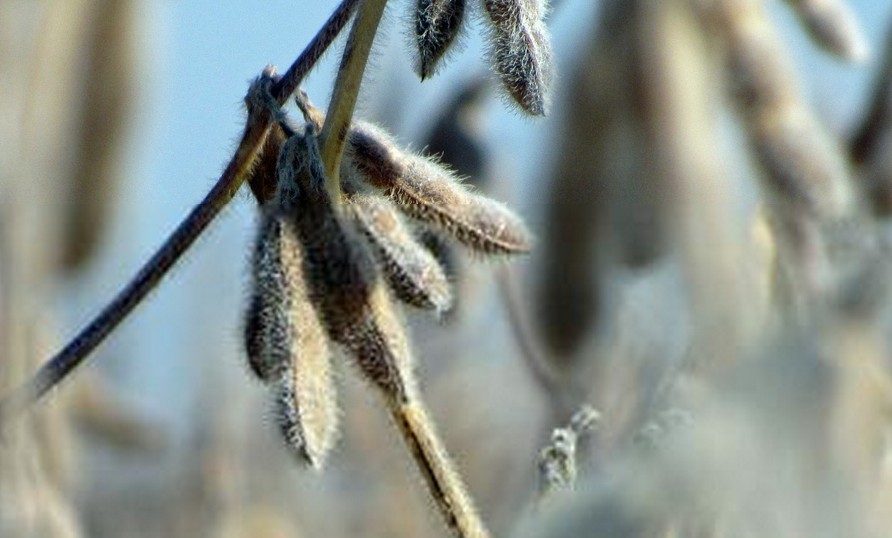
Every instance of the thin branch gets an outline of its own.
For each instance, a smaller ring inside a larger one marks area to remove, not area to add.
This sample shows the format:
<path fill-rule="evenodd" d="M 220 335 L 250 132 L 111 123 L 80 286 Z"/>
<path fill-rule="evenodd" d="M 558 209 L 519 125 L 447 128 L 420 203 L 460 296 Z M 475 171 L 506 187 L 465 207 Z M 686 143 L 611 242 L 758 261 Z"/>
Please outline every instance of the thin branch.
<path fill-rule="evenodd" d="M 302 81 L 319 60 L 331 44 L 347 24 L 362 0 L 343 0 L 300 55 L 283 75 L 281 79 L 274 84 L 271 90 L 271 94 L 282 107 L 288 99 L 298 88 Z"/>
<path fill-rule="evenodd" d="M 127 316 L 155 287 L 233 197 L 243 183 L 267 137 L 273 120 L 269 110 L 262 110 L 250 116 L 237 150 L 216 184 L 134 277 L 103 310 L 60 351 L 41 367 L 34 376 L 0 401 L 0 424 L 25 410 L 71 373 Z M 286 101 L 344 27 L 361 0 L 344 0 L 282 78 L 271 86 L 269 92 L 280 105 Z"/>
<path fill-rule="evenodd" d="M 370 52 L 387 0 L 364 0 L 351 31 L 338 72 L 333 95 L 326 116 L 326 121 L 320 136 L 322 156 L 328 182 L 327 187 L 331 198 L 338 207 L 340 199 L 340 189 L 339 168 L 355 106 Z"/>
<path fill-rule="evenodd" d="M 526 314 L 526 306 L 521 303 L 518 278 L 512 266 L 503 266 L 499 271 L 496 279 L 499 287 L 499 296 L 508 315 L 508 323 L 529 372 L 549 403 L 554 420 L 559 423 L 565 420 L 576 408 L 581 397 L 577 390 L 550 365 L 545 347 L 535 333 L 532 323 Z"/>
<path fill-rule="evenodd" d="M 40 368 L 34 376 L 0 403 L 0 416 L 3 420 L 21 411 L 41 397 L 82 363 L 86 358 L 104 339 L 150 292 L 232 198 L 249 171 L 254 159 L 266 136 L 268 122 L 254 122 L 245 131 L 238 149 L 220 179 L 201 203 L 197 205 L 187 217 L 126 286 L 104 309 L 59 352 Z"/>
<path fill-rule="evenodd" d="M 406 402 L 387 398 L 388 408 L 426 481 L 431 494 L 451 531 L 459 538 L 488 538 L 489 534 L 474 507 L 464 485 L 447 454 L 442 442 L 434 429 L 433 424 L 418 395 Z"/>

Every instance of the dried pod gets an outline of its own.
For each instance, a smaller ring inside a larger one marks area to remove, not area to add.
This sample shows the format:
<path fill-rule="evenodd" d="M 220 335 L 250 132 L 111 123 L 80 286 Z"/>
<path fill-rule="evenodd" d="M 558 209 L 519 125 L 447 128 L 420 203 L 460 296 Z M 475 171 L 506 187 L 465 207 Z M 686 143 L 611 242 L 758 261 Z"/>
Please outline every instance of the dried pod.
<path fill-rule="evenodd" d="M 342 333 L 340 342 L 356 361 L 360 370 L 367 379 L 381 389 L 387 398 L 395 402 L 407 402 L 413 399 L 415 388 L 413 361 L 403 322 L 394 308 L 391 299 L 380 281 L 371 291 L 368 302 L 368 309 L 357 323 Z"/>
<path fill-rule="evenodd" d="M 302 248 L 288 213 L 276 200 L 264 214 L 254 253 L 253 293 L 245 327 L 246 346 L 251 367 L 262 380 L 275 383 L 277 388 L 276 402 L 278 422 L 288 444 L 295 449 L 300 457 L 314 467 L 320 468 L 337 434 L 337 410 L 331 373 L 328 337 L 310 301 L 304 277 Z"/>
<path fill-rule="evenodd" d="M 287 185 L 289 173 L 296 179 L 294 220 L 299 239 L 305 250 L 305 270 L 311 298 L 317 305 L 329 332 L 334 340 L 341 341 L 343 333 L 359 320 L 368 309 L 368 298 L 375 283 L 376 271 L 371 259 L 366 253 L 362 242 L 351 227 L 347 226 L 332 203 L 325 188 L 324 177 L 315 137 L 295 135 L 285 144 L 279 166 L 279 181 Z"/>
<path fill-rule="evenodd" d="M 112 2 L 91 2 L 78 8 L 88 16 L 84 36 L 85 66 L 76 73 L 90 83 L 74 86 L 82 89 L 73 96 L 80 101 L 69 109 L 75 118 L 71 167 L 71 184 L 64 217 L 64 239 L 61 245 L 61 261 L 65 269 L 79 269 L 93 255 L 102 237 L 110 227 L 108 221 L 120 188 L 122 155 L 133 120 L 138 96 L 135 74 L 139 72 L 140 59 L 136 28 L 138 13 L 137 3 L 131 0 Z M 73 88 L 65 84 L 60 84 L 68 96 Z"/>
<path fill-rule="evenodd" d="M 770 192 L 786 202 L 820 218 L 836 218 L 848 214 L 854 206 L 850 180 L 842 149 L 806 105 L 796 82 L 792 67 L 760 3 L 754 0 L 718 0 L 709 4 L 708 13 L 719 38 L 725 42 L 726 58 L 735 98 L 749 137 L 765 170 Z"/>
<path fill-rule="evenodd" d="M 252 264 L 252 294 L 245 324 L 245 343 L 250 366 L 260 379 L 269 382 L 281 377 L 294 359 L 295 351 L 312 355 L 328 355 L 326 339 L 316 314 L 309 303 L 303 271 L 301 248 L 293 226 L 284 212 L 274 201 L 264 212 L 254 249 Z"/>
<path fill-rule="evenodd" d="M 355 358 L 363 374 L 390 398 L 400 401 L 408 397 L 412 384 L 411 360 L 401 323 L 393 311 L 372 257 L 352 222 L 343 219 L 329 197 L 325 187 L 325 176 L 316 139 L 311 130 L 308 134 L 294 136 L 285 144 L 279 164 L 279 180 L 282 185 L 296 179 L 294 220 L 297 233 L 304 248 L 304 269 L 311 300 L 318 310 L 331 339 L 340 344 Z"/>
<path fill-rule="evenodd" d="M 491 24 L 490 52 L 494 69 L 500 78 L 506 90 L 522 109 L 532 115 L 545 115 L 549 104 L 549 94 L 554 72 L 550 39 L 544 21 L 544 8 L 541 0 L 483 0 L 485 11 Z"/>
<path fill-rule="evenodd" d="M 299 360 L 293 361 L 285 374 L 276 382 L 275 405 L 279 426 L 288 445 L 294 449 L 301 460 L 306 462 L 316 469 L 322 469 L 328 454 L 336 441 L 338 429 L 338 413 L 328 352 L 318 353 L 308 348 L 301 348 Z"/>
<path fill-rule="evenodd" d="M 471 248 L 485 254 L 515 254 L 528 252 L 531 247 L 531 236 L 523 222 L 505 206 L 486 197 L 469 193 L 449 174 L 441 167 L 421 157 L 408 166 L 405 173 L 391 191 L 391 195 L 407 214 L 432 226 L 450 234 L 458 241 Z"/>
<path fill-rule="evenodd" d="M 415 37 L 419 56 L 417 69 L 422 80 L 432 76 L 439 62 L 444 56 L 454 42 L 461 28 L 465 11 L 465 0 L 418 0 L 415 12 Z"/>
<path fill-rule="evenodd" d="M 850 184 L 848 178 L 849 172 L 840 147 L 825 131 L 813 129 L 812 117 L 798 106 L 783 110 L 779 110 L 773 115 L 766 115 L 749 119 L 748 126 L 749 134 L 761 164 L 770 178 L 772 191 L 796 205 L 822 216 L 838 216 L 850 202 Z"/>
<path fill-rule="evenodd" d="M 354 123 L 349 139 L 347 154 L 353 170 L 365 183 L 386 191 L 407 215 L 449 234 L 468 247 L 485 254 L 511 254 L 528 252 L 531 246 L 531 237 L 523 222 L 505 206 L 486 197 L 471 193 L 460 184 L 452 172 L 432 159 L 400 151 L 394 141 L 380 129 L 364 123 Z"/>
<path fill-rule="evenodd" d="M 865 60 L 869 53 L 868 43 L 854 13 L 844 0 L 786 0 L 796 12 L 800 20 L 816 43 L 830 52 L 846 60 L 858 62 Z"/>
<path fill-rule="evenodd" d="M 633 2 L 605 2 L 600 12 L 598 26 L 589 34 L 588 43 L 581 52 L 578 63 L 566 77 L 567 98 L 574 106 L 562 108 L 553 162 L 547 174 L 548 187 L 543 190 L 543 226 L 540 255 L 543 262 L 535 292 L 534 313 L 538 331 L 548 351 L 546 357 L 556 369 L 565 370 L 582 357 L 577 352 L 602 321 L 603 306 L 606 302 L 605 272 L 611 244 L 624 245 L 630 226 L 613 225 L 610 218 L 612 209 L 650 192 L 642 188 L 629 187 L 635 183 L 641 184 L 644 174 L 628 173 L 618 165 L 618 161 L 638 163 L 638 159 L 620 159 L 633 153 L 633 137 L 625 135 L 629 106 L 623 101 L 630 98 L 627 53 L 618 53 L 620 41 L 615 34 L 626 35 L 627 11 L 633 7 Z M 630 212 L 615 212 L 624 216 Z"/>
<path fill-rule="evenodd" d="M 418 243 L 403 223 L 399 214 L 390 202 L 383 198 L 366 195 L 358 195 L 350 198 L 349 206 L 360 230 L 367 239 L 377 255 L 385 278 L 396 297 L 408 304 L 419 308 L 432 309 L 440 313 L 446 312 L 452 305 L 452 295 L 449 282 L 441 266 L 431 253 Z"/>

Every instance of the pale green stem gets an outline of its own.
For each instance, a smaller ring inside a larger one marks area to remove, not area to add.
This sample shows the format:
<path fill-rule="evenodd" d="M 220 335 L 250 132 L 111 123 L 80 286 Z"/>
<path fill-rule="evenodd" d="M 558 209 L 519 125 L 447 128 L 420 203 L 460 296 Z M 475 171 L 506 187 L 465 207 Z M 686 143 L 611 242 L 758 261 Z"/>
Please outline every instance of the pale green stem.
<path fill-rule="evenodd" d="M 407 401 L 396 401 L 388 398 L 389 410 L 426 482 L 430 492 L 453 535 L 457 538 L 489 538 L 489 534 L 474 507 L 471 497 L 448 455 L 419 396 L 415 395 Z"/>
<path fill-rule="evenodd" d="M 328 181 L 327 187 L 331 198 L 338 207 L 341 198 L 339 176 L 341 160 L 349 128 L 369 55 L 387 0 L 363 0 L 347 42 L 323 128 L 320 136 L 322 157 Z"/>

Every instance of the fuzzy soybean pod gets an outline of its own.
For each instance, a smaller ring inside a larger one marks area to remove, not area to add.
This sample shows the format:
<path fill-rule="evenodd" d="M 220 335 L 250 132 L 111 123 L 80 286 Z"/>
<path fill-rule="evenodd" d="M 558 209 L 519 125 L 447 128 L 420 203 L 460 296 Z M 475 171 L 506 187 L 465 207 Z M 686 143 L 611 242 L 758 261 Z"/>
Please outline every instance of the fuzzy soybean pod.
<path fill-rule="evenodd" d="M 452 304 L 452 293 L 450 284 L 440 264 L 434 256 L 416 240 L 391 202 L 381 197 L 370 195 L 355 195 L 349 199 L 349 208 L 358 227 L 376 254 L 385 279 L 395 296 L 405 303 L 418 308 L 430 309 L 442 314 L 449 310 Z"/>
<path fill-rule="evenodd" d="M 523 110 L 532 115 L 542 116 L 546 114 L 549 104 L 549 95 L 554 75 L 554 70 L 550 38 L 544 20 L 545 11 L 544 0 L 483 0 L 483 6 L 490 26 L 489 47 L 493 68 L 510 96 Z"/>
<path fill-rule="evenodd" d="M 347 153 L 353 172 L 365 183 L 385 191 L 405 214 L 435 229 L 441 230 L 469 248 L 486 255 L 524 253 L 530 251 L 532 239 L 522 220 L 505 206 L 488 198 L 468 191 L 457 179 L 452 172 L 431 158 L 401 151 L 389 135 L 374 126 L 363 123 L 354 123 L 348 141 Z"/>
<path fill-rule="evenodd" d="M 418 73 L 422 80 L 428 78 L 434 74 L 440 61 L 447 53 L 455 41 L 461 29 L 464 19 L 466 0 L 418 0 L 415 12 L 415 36 L 418 52 Z"/>
<path fill-rule="evenodd" d="M 325 175 L 313 129 L 302 135 L 296 135 L 287 142 L 280 160 L 280 169 L 291 170 L 298 185 L 294 218 L 298 235 L 305 250 L 304 266 L 311 300 L 319 312 L 330 338 L 342 346 L 356 362 L 362 374 L 392 401 L 407 401 L 413 390 L 411 358 L 401 321 L 393 310 L 387 293 L 372 256 L 355 227 L 353 221 L 347 220 L 333 204 L 325 187 Z"/>
<path fill-rule="evenodd" d="M 309 299 L 303 268 L 303 252 L 287 208 L 274 200 L 264 210 L 253 256 L 253 292 L 245 326 L 245 336 L 249 362 L 254 372 L 263 380 L 273 385 L 275 392 L 276 417 L 287 444 L 294 449 L 300 460 L 316 468 L 321 468 L 336 437 L 338 415 L 331 371 L 328 338 L 316 312 Z"/>
<path fill-rule="evenodd" d="M 854 13 L 845 0 L 786 0 L 816 43 L 828 51 L 848 61 L 859 62 L 865 60 L 869 53 L 869 45 Z"/>

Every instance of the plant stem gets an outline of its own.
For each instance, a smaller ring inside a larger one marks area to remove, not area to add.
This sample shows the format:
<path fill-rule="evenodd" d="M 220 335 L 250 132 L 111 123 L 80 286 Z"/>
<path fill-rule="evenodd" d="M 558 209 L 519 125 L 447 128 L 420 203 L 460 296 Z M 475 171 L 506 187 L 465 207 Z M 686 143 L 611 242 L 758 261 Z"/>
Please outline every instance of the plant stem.
<path fill-rule="evenodd" d="M 475 510 L 464 485 L 447 454 L 442 442 L 436 432 L 420 397 L 416 395 L 405 401 L 398 401 L 388 398 L 389 410 L 425 479 L 430 492 L 452 533 L 459 538 L 488 538 L 489 534 Z"/>
<path fill-rule="evenodd" d="M 271 93 L 281 107 L 296 90 L 309 72 L 315 65 L 334 40 L 338 36 L 349 21 L 356 9 L 363 0 L 343 0 L 300 55 L 284 74 L 281 79 L 274 84 Z"/>
<path fill-rule="evenodd" d="M 253 122 L 245 131 L 238 149 L 219 180 L 203 200 L 193 210 L 134 277 L 103 310 L 60 351 L 41 367 L 35 375 L 0 403 L 0 420 L 6 420 L 37 400 L 74 370 L 145 297 L 160 281 L 169 270 L 232 198 L 246 176 L 259 149 L 265 140 L 270 122 Z"/>
<path fill-rule="evenodd" d="M 334 90 L 320 138 L 322 156 L 327 178 L 327 189 L 332 200 L 339 206 L 341 196 L 339 175 L 340 163 L 368 58 L 387 0 L 363 0 L 348 39 L 335 84 Z"/>
<path fill-rule="evenodd" d="M 521 283 L 513 265 L 504 265 L 497 270 L 497 283 L 499 287 L 499 296 L 508 315 L 509 325 L 527 370 L 548 401 L 551 414 L 551 421 L 559 425 L 572 415 L 582 398 L 581 390 L 549 364 L 547 351 L 537 335 L 527 313 L 527 307 L 521 303 Z"/>
<path fill-rule="evenodd" d="M 41 367 L 35 375 L 0 401 L 0 429 L 5 421 L 25 410 L 71 373 L 127 316 L 159 283 L 167 273 L 233 197 L 244 181 L 268 135 L 273 119 L 268 110 L 250 116 L 238 148 L 216 184 L 206 196 L 181 223 L 136 275 L 101 312 L 62 349 Z M 344 27 L 361 0 L 344 0 L 339 6 L 281 79 L 272 85 L 270 93 L 281 106 L 286 101 Z"/>

